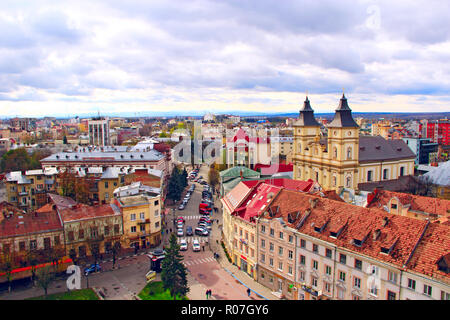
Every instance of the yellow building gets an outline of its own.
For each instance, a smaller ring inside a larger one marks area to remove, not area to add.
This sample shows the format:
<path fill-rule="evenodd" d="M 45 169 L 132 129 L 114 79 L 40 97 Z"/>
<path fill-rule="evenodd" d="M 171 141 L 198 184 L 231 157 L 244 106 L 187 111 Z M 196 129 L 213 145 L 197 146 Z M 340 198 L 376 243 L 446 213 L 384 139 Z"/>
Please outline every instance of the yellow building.
<path fill-rule="evenodd" d="M 328 124 L 327 137 L 321 135 L 320 125 L 316 120 L 308 98 L 305 101 L 298 120 L 294 125 L 294 179 L 299 180 L 313 179 L 322 185 L 324 189 L 339 191 L 343 187 L 357 189 L 359 183 L 396 179 L 400 176 L 413 174 L 415 156 L 403 140 L 386 140 L 379 136 L 359 136 L 359 127 L 353 119 L 347 100 L 343 94 L 332 122 Z"/>
<path fill-rule="evenodd" d="M 124 196 L 113 199 L 113 203 L 119 207 L 122 213 L 123 219 L 123 227 L 124 233 L 123 242 L 126 247 L 135 247 L 140 248 L 153 247 L 159 245 L 161 242 L 161 202 L 159 194 L 147 192 L 146 194 L 141 194 L 129 196 Z"/>

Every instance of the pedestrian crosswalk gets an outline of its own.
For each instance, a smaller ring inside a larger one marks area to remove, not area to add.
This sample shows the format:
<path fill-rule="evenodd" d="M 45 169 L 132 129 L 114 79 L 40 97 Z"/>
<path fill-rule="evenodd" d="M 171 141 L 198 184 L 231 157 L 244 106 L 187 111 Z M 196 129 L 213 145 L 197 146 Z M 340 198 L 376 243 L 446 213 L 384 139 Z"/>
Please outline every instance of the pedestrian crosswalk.
<path fill-rule="evenodd" d="M 186 220 L 197 220 L 201 218 L 203 216 L 201 215 L 192 215 L 190 216 L 181 216 Z"/>
<path fill-rule="evenodd" d="M 187 240 L 185 241 L 188 243 L 192 243 L 194 239 L 199 241 L 199 243 L 207 243 L 208 241 L 208 237 L 197 237 L 193 236 L 195 237 L 185 237 L 177 238 L 178 245 L 181 241 L 181 239 Z"/>
<path fill-rule="evenodd" d="M 211 262 L 216 261 L 214 257 L 209 257 L 205 258 L 201 258 L 193 260 L 185 261 L 182 263 L 186 266 L 196 265 Z"/>

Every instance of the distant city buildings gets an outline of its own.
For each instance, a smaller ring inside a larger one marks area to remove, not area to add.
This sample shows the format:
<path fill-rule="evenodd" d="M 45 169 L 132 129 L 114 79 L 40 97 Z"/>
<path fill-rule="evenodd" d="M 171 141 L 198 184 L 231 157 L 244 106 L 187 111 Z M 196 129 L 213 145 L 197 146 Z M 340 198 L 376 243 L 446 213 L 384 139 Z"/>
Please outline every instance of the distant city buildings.
<path fill-rule="evenodd" d="M 88 121 L 88 125 L 89 143 L 90 145 L 99 146 L 107 146 L 111 145 L 110 136 L 110 129 L 109 118 L 98 117 L 100 118 L 94 118 Z"/>

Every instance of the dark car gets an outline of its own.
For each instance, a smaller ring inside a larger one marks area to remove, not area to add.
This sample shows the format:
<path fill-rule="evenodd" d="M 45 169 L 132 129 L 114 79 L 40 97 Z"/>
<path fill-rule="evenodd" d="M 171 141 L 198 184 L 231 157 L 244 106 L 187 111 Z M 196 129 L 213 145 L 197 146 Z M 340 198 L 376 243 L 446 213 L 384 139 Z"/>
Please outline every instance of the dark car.
<path fill-rule="evenodd" d="M 200 184 L 205 185 L 207 184 L 207 182 L 203 180 L 200 182 Z"/>
<path fill-rule="evenodd" d="M 161 256 L 165 255 L 165 251 L 162 249 L 156 249 L 151 253 L 155 256 Z"/>
<path fill-rule="evenodd" d="M 191 226 L 187 226 L 186 229 L 186 236 L 192 236 L 193 234 L 193 230 Z"/>
<path fill-rule="evenodd" d="M 98 264 L 91 264 L 89 267 L 85 268 L 84 272 L 86 276 L 90 274 L 90 273 L 97 272 L 101 271 L 101 266 Z"/>

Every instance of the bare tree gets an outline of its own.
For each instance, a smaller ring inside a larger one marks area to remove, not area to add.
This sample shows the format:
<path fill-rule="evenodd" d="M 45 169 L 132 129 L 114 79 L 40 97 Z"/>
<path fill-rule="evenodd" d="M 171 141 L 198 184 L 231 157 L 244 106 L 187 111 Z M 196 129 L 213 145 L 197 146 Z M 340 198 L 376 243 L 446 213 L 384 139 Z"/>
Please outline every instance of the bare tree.
<path fill-rule="evenodd" d="M 49 266 L 44 266 L 37 271 L 36 281 L 38 286 L 44 290 L 45 296 L 47 296 L 47 292 L 50 285 L 54 280 L 55 278 L 54 274 L 51 267 Z"/>

